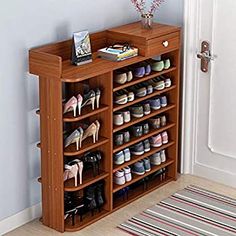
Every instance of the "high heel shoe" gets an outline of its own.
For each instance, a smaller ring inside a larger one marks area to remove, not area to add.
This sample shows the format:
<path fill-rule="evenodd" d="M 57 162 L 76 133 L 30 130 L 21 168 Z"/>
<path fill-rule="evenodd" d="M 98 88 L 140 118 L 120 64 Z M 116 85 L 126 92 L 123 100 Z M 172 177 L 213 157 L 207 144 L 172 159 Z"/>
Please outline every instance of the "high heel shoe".
<path fill-rule="evenodd" d="M 77 96 L 78 112 L 80 116 L 81 114 L 81 110 L 82 106 L 83 98 L 79 93 Z"/>
<path fill-rule="evenodd" d="M 81 142 L 82 135 L 79 130 L 76 130 L 68 136 L 65 140 L 64 145 L 64 147 L 68 147 L 71 144 L 76 143 L 76 149 L 78 152 L 79 148 L 80 146 L 81 148 L 81 144 L 82 140 Z"/>
<path fill-rule="evenodd" d="M 84 94 L 84 98 L 83 96 L 84 102 L 83 100 L 82 107 L 83 107 L 87 105 L 91 105 L 90 104 L 92 105 L 92 110 L 96 109 L 95 108 L 95 97 L 96 95 L 94 90 L 90 90 L 88 93 Z"/>
<path fill-rule="evenodd" d="M 98 141 L 99 137 L 100 123 L 97 119 L 95 122 L 94 122 L 97 128 L 96 129 L 96 141 Z"/>
<path fill-rule="evenodd" d="M 65 106 L 64 104 L 64 109 L 63 114 L 67 113 L 68 112 L 73 111 L 74 117 L 76 117 L 76 115 L 77 101 L 76 96 L 75 98 L 74 96 L 70 98 L 68 102 L 66 102 Z"/>
<path fill-rule="evenodd" d="M 82 178 L 83 166 L 83 162 L 81 160 L 77 159 L 74 160 L 68 163 L 69 166 L 77 165 L 78 169 L 79 177 L 79 184 L 82 184 Z"/>
<path fill-rule="evenodd" d="M 69 179 L 75 178 L 74 179 L 75 183 L 75 187 L 79 186 L 78 185 L 77 181 L 77 177 L 79 169 L 78 165 L 76 164 L 71 165 L 67 164 L 64 166 L 65 170 L 63 175 L 64 181 L 65 181 Z"/>
<path fill-rule="evenodd" d="M 100 124 L 97 120 L 89 126 L 84 132 L 82 140 L 85 140 L 87 137 L 92 136 L 93 138 L 93 143 L 95 143 L 97 138 L 97 140 L 98 140 L 100 125 Z"/>
<path fill-rule="evenodd" d="M 95 92 L 96 105 L 97 109 L 100 107 L 100 100 L 101 92 L 99 88 L 97 88 Z"/>

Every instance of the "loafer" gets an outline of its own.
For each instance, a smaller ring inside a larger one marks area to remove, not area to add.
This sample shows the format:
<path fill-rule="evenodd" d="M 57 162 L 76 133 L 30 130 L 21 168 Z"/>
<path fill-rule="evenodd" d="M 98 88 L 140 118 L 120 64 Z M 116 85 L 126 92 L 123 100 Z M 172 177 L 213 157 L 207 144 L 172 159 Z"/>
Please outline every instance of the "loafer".
<path fill-rule="evenodd" d="M 127 81 L 127 74 L 124 72 L 122 72 L 116 71 L 114 75 L 114 81 L 119 84 L 125 84 Z"/>
<path fill-rule="evenodd" d="M 125 161 L 125 156 L 123 151 L 119 151 L 121 152 L 116 153 L 113 157 L 114 164 L 119 165 L 123 164 Z"/>
<path fill-rule="evenodd" d="M 143 107 L 142 105 L 135 105 L 131 107 L 130 108 L 131 116 L 135 117 L 136 118 L 140 118 L 144 116 L 144 112 Z"/>
<path fill-rule="evenodd" d="M 132 180 L 131 169 L 128 165 L 127 167 L 123 168 L 124 173 L 125 177 L 125 181 L 128 182 L 130 182 Z"/>
<path fill-rule="evenodd" d="M 143 141 L 144 151 L 145 152 L 149 152 L 151 150 L 150 145 L 149 139 L 147 139 Z"/>
<path fill-rule="evenodd" d="M 145 67 L 141 66 L 142 67 L 136 67 L 133 72 L 134 77 L 138 77 L 139 78 L 143 77 L 145 74 Z"/>
<path fill-rule="evenodd" d="M 119 126 L 124 124 L 124 120 L 123 115 L 121 112 L 115 112 L 113 115 L 113 124 Z"/>
<path fill-rule="evenodd" d="M 160 99 L 161 103 L 161 107 L 166 107 L 167 105 L 167 97 L 166 96 L 162 96 Z"/>
<path fill-rule="evenodd" d="M 117 92 L 117 93 L 114 94 L 114 103 L 119 105 L 123 105 L 127 103 L 128 103 L 128 98 L 127 94 L 122 94 Z"/>
<path fill-rule="evenodd" d="M 131 160 L 131 155 L 130 150 L 131 149 L 128 148 L 124 149 L 123 153 L 124 151 L 124 158 L 125 162 L 127 162 Z"/>
<path fill-rule="evenodd" d="M 132 167 L 132 173 L 139 175 L 144 175 L 145 173 L 145 169 L 143 161 L 139 161 L 135 163 Z"/>
<path fill-rule="evenodd" d="M 131 116 L 130 111 L 122 111 L 122 112 L 124 123 L 129 123 L 131 120 Z"/>
<path fill-rule="evenodd" d="M 168 134 L 165 130 L 164 133 L 163 131 L 161 135 L 162 137 L 162 144 L 167 144 L 168 142 Z"/>
<path fill-rule="evenodd" d="M 153 129 L 159 129 L 161 126 L 161 118 L 159 117 L 155 118 L 152 118 L 148 119 L 148 121 L 150 125 Z"/>
<path fill-rule="evenodd" d="M 166 162 L 166 157 L 165 150 L 161 150 L 160 153 L 161 161 L 162 163 Z"/>
<path fill-rule="evenodd" d="M 156 61 L 152 63 L 151 68 L 153 71 L 160 72 L 164 69 L 165 66 L 164 61 Z"/>
<path fill-rule="evenodd" d="M 156 166 L 161 165 L 161 159 L 160 152 L 156 153 L 152 155 L 151 154 L 150 160 L 151 164 Z"/>
<path fill-rule="evenodd" d="M 125 179 L 125 175 L 124 170 L 118 170 L 120 171 L 116 171 L 114 175 L 114 183 L 118 185 L 124 185 L 126 181 Z"/>
<path fill-rule="evenodd" d="M 151 166 L 150 159 L 148 158 L 147 158 L 143 159 L 143 160 L 145 171 L 146 172 L 152 171 L 151 170 Z"/>
<path fill-rule="evenodd" d="M 131 129 L 131 134 L 135 137 L 141 137 L 143 134 L 143 129 L 142 125 L 138 125 L 134 126 L 131 126 L 130 131 Z"/>
<path fill-rule="evenodd" d="M 160 134 L 157 135 L 150 138 L 150 145 L 153 147 L 161 147 L 162 145 L 162 135 Z"/>
<path fill-rule="evenodd" d="M 142 142 L 141 142 L 137 144 L 135 144 L 135 145 L 130 147 L 130 150 L 131 154 L 136 155 L 143 155 L 144 153 L 144 146 Z"/>
<path fill-rule="evenodd" d="M 171 63 L 170 59 L 166 59 L 165 61 L 164 59 L 164 69 L 169 69 L 171 67 Z"/>
<path fill-rule="evenodd" d="M 149 100 L 148 100 L 150 104 L 151 108 L 151 109 L 156 110 L 160 109 L 161 107 L 161 102 L 160 98 L 157 97 Z"/>

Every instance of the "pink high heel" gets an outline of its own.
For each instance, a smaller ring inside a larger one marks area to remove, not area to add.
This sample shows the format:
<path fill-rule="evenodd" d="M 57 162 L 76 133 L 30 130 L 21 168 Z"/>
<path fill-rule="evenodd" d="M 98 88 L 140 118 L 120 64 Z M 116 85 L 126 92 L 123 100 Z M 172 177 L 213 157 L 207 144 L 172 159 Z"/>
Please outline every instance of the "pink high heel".
<path fill-rule="evenodd" d="M 66 102 L 66 104 L 64 106 L 64 112 L 63 112 L 64 114 L 68 112 L 73 111 L 74 115 L 75 118 L 76 116 L 76 110 L 78 103 L 77 98 L 76 100 L 76 96 L 75 98 L 74 96 L 70 98 L 68 102 Z"/>
<path fill-rule="evenodd" d="M 63 177 L 65 182 L 66 180 L 74 178 L 75 183 L 75 187 L 77 187 L 78 183 L 77 182 L 77 177 L 79 169 L 78 165 L 76 164 L 72 165 L 65 165 L 65 169 Z"/>
<path fill-rule="evenodd" d="M 78 112 L 80 116 L 81 114 L 81 110 L 82 106 L 83 98 L 79 93 L 77 96 Z"/>
<path fill-rule="evenodd" d="M 94 123 L 95 123 L 97 127 L 96 130 L 96 141 L 98 141 L 99 137 L 100 123 L 97 119 Z"/>

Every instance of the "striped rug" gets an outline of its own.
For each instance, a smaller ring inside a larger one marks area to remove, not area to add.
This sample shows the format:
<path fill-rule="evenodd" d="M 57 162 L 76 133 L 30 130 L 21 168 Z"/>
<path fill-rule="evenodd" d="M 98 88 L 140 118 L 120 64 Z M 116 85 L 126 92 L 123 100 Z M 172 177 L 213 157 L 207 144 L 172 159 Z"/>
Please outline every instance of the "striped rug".
<path fill-rule="evenodd" d="M 196 186 L 192 185 L 174 194 L 170 197 L 156 205 L 135 216 L 118 227 L 131 235 L 138 236 L 236 236 L 236 200 L 223 195 L 218 194 Z"/>

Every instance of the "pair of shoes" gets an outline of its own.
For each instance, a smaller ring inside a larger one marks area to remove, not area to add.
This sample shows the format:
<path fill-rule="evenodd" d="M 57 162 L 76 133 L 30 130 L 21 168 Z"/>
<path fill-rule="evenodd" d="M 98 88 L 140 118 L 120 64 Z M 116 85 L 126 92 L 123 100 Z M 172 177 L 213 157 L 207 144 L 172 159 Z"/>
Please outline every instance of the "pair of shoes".
<path fill-rule="evenodd" d="M 75 96 L 71 97 L 66 103 L 65 102 L 63 114 L 67 113 L 68 112 L 73 111 L 73 114 L 75 118 L 76 116 L 76 110 L 78 106 L 78 114 L 81 115 L 81 109 L 83 100 L 83 96 L 82 98 L 81 94 L 78 94 L 76 98 Z"/>
<path fill-rule="evenodd" d="M 92 108 L 93 111 L 95 108 L 95 99 L 96 101 L 96 107 L 99 108 L 100 106 L 100 100 L 101 92 L 99 88 L 98 88 L 94 91 L 95 90 L 90 90 L 86 93 L 84 94 L 83 99 L 82 107 L 86 106 L 91 104 Z"/>
<path fill-rule="evenodd" d="M 142 124 L 134 125 L 130 127 L 131 134 L 135 137 L 140 137 L 145 134 L 149 133 L 149 125 L 148 123 L 144 123 Z"/>
<path fill-rule="evenodd" d="M 79 128 L 73 131 L 70 135 L 66 137 L 64 143 L 64 147 L 68 147 L 71 144 L 76 143 L 76 150 L 79 150 L 80 147 L 81 149 L 83 137 L 84 132 L 82 128 L 80 126 Z"/>
<path fill-rule="evenodd" d="M 150 160 L 149 158 L 145 158 L 145 159 L 139 161 L 135 163 L 132 167 L 132 173 L 139 175 L 143 175 L 147 172 L 151 171 L 151 167 Z"/>
<path fill-rule="evenodd" d="M 119 70 L 115 72 L 114 77 L 114 81 L 118 84 L 125 84 L 126 82 L 130 82 L 133 78 L 133 74 L 131 70 Z"/>
<path fill-rule="evenodd" d="M 64 180 L 65 181 L 69 179 L 70 179 L 74 178 L 75 182 L 75 186 L 78 186 L 77 180 L 78 178 L 78 172 L 79 174 L 79 184 L 82 184 L 82 178 L 83 166 L 83 162 L 81 160 L 77 159 L 76 159 L 72 161 L 66 164 L 65 163 L 64 170 L 65 168 L 63 176 Z"/>
<path fill-rule="evenodd" d="M 69 136 L 66 137 L 64 143 L 64 147 L 68 147 L 70 145 L 74 143 L 76 143 L 76 150 L 78 151 L 82 146 L 82 141 L 91 136 L 93 136 L 93 143 L 97 142 L 99 137 L 100 124 L 98 120 L 97 120 L 89 126 L 85 131 L 80 127 L 72 132 Z"/>
<path fill-rule="evenodd" d="M 153 147 L 160 147 L 164 144 L 167 144 L 168 142 L 168 133 L 165 131 L 163 132 L 162 133 L 157 135 L 150 138 L 150 145 Z"/>
<path fill-rule="evenodd" d="M 165 150 L 161 150 L 161 151 L 154 154 L 150 156 L 150 160 L 152 165 L 162 165 L 160 164 L 166 162 L 166 157 Z"/>
<path fill-rule="evenodd" d="M 120 146 L 124 144 L 125 143 L 129 142 L 130 140 L 130 132 L 126 130 L 124 130 L 124 131 L 116 133 L 114 136 L 114 143 L 116 146 Z"/>
<path fill-rule="evenodd" d="M 156 97 L 148 100 L 148 101 L 150 104 L 151 109 L 156 110 L 160 109 L 162 107 L 166 107 L 168 104 L 167 98 L 166 96 L 162 96 L 160 97 Z"/>
<path fill-rule="evenodd" d="M 128 166 L 124 168 L 115 172 L 114 175 L 114 183 L 118 185 L 123 185 L 127 182 L 130 182 L 132 179 L 131 170 L 129 166 Z"/>
<path fill-rule="evenodd" d="M 141 63 L 140 63 L 134 67 L 133 71 L 134 75 L 134 77 L 136 77 L 140 78 L 144 76 L 145 75 L 149 75 L 151 72 L 151 65 L 145 62 Z"/>
<path fill-rule="evenodd" d="M 129 102 L 135 101 L 134 100 L 135 97 L 133 92 L 131 91 L 125 90 L 127 89 L 123 89 L 121 90 L 120 90 L 114 94 L 114 103 L 119 105 L 123 105 Z"/>
<path fill-rule="evenodd" d="M 162 127 L 166 126 L 167 122 L 166 116 L 164 115 L 160 116 L 159 116 L 148 119 L 148 122 L 153 129 L 158 129 Z"/>
<path fill-rule="evenodd" d="M 89 152 L 84 154 L 83 159 L 84 164 L 85 168 L 87 168 L 91 166 L 92 166 L 93 170 L 93 176 L 95 177 L 96 175 L 100 175 L 100 164 L 102 157 L 102 153 L 99 151 L 95 151 L 93 152 Z"/>
<path fill-rule="evenodd" d="M 124 111 L 118 112 L 114 112 L 113 117 L 113 124 L 119 126 L 125 124 L 123 123 L 127 123 L 131 121 L 131 116 L 130 111 L 126 110 Z"/>
<path fill-rule="evenodd" d="M 84 207 L 84 202 L 82 197 L 78 196 L 77 196 L 72 192 L 73 193 L 66 192 L 64 198 L 64 206 L 65 210 L 64 219 L 65 220 L 70 217 L 72 217 L 72 226 L 76 225 L 75 224 L 75 216 L 78 214 L 80 217 L 80 221 L 82 221 L 84 219 L 82 218 L 85 210 Z"/>
<path fill-rule="evenodd" d="M 171 87 L 172 82 L 170 78 L 166 78 L 162 76 L 155 78 L 148 81 L 149 84 L 152 85 L 155 90 L 159 91 L 164 89 L 167 88 Z"/>
<path fill-rule="evenodd" d="M 145 151 L 146 152 L 149 152 L 150 150 L 150 143 L 148 139 L 147 139 L 142 142 L 140 142 L 130 147 L 131 154 L 136 155 L 143 155 Z"/>
<path fill-rule="evenodd" d="M 126 187 L 118 191 L 114 194 L 114 198 L 116 199 L 117 198 L 123 197 L 123 201 L 128 200 L 129 191 L 129 187 Z"/>
<path fill-rule="evenodd" d="M 171 63 L 170 59 L 168 59 L 164 60 L 152 61 L 151 66 L 151 68 L 153 71 L 160 72 L 165 69 L 166 70 L 170 68 L 171 64 Z"/>
<path fill-rule="evenodd" d="M 115 153 L 114 157 L 113 155 L 113 160 L 114 164 L 119 165 L 123 164 L 124 163 L 130 161 L 131 157 L 130 149 L 128 148 L 124 149 L 124 150 L 117 153 Z"/>
<path fill-rule="evenodd" d="M 85 208 L 87 211 L 91 211 L 93 217 L 94 213 L 94 209 L 98 209 L 100 213 L 101 209 L 102 205 L 103 206 L 105 202 L 104 193 L 104 182 L 102 181 L 90 186 L 84 189 L 84 198 Z"/>

